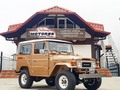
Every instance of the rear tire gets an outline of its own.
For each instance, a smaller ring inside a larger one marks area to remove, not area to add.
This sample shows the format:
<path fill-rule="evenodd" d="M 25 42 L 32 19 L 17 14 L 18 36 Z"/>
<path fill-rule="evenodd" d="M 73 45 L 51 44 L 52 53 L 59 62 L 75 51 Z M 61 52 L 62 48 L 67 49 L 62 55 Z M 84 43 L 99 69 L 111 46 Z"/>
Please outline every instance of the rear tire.
<path fill-rule="evenodd" d="M 86 81 L 83 83 L 85 87 L 89 90 L 96 90 L 101 86 L 102 80 L 101 78 L 90 78 L 86 79 L 83 79 Z"/>
<path fill-rule="evenodd" d="M 55 79 L 55 83 L 57 90 L 74 90 L 75 88 L 76 83 L 76 79 L 74 75 L 72 75 L 74 74 L 66 70 L 65 70 L 63 71 L 62 71 L 57 75 Z"/>
<path fill-rule="evenodd" d="M 54 77 L 50 77 L 50 78 L 45 79 L 46 83 L 50 86 L 55 86 L 55 78 Z"/>
<path fill-rule="evenodd" d="M 21 88 L 30 88 L 31 87 L 33 83 L 33 79 L 29 74 L 28 70 L 23 70 L 20 72 L 19 79 L 19 84 Z"/>

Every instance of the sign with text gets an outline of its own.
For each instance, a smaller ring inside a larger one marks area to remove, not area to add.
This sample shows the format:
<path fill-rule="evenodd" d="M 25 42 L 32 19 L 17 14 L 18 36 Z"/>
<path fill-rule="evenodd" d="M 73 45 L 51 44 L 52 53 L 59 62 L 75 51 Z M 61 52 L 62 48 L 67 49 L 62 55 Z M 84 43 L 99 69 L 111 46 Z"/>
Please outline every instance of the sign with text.
<path fill-rule="evenodd" d="M 85 38 L 85 28 L 84 30 L 82 29 L 58 29 L 60 30 L 56 30 L 56 34 L 57 38 L 64 39 L 76 39 Z"/>
<path fill-rule="evenodd" d="M 56 33 L 52 30 L 46 27 L 37 27 L 39 28 L 29 30 L 28 33 L 28 37 L 31 38 L 56 38 Z"/>
<path fill-rule="evenodd" d="M 41 38 L 54 38 L 58 39 L 71 40 L 85 40 L 85 29 L 84 28 L 74 29 L 65 29 L 51 28 L 43 27 L 40 27 L 36 28 L 32 28 L 28 29 L 27 36 L 28 39 Z"/>

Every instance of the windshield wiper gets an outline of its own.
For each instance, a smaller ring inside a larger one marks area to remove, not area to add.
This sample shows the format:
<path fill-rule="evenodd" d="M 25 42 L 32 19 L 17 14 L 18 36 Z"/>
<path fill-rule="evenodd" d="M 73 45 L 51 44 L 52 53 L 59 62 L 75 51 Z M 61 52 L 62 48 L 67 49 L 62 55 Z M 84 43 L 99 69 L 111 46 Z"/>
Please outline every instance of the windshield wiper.
<path fill-rule="evenodd" d="M 61 51 L 59 52 L 68 53 L 67 51 L 66 51 Z"/>
<path fill-rule="evenodd" d="M 71 54 L 71 52 L 63 51 L 60 52 L 63 53 Z"/>

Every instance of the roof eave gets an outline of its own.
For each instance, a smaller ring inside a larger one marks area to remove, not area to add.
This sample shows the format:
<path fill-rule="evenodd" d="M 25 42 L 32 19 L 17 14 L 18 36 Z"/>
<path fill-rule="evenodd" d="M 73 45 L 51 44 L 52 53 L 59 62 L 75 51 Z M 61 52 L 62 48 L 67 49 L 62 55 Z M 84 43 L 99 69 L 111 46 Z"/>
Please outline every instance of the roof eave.
<path fill-rule="evenodd" d="M 33 19 L 36 15 L 41 14 L 70 14 L 74 15 L 80 19 L 78 20 L 82 20 L 82 22 L 86 24 L 93 32 L 103 34 L 103 36 L 106 36 L 110 34 L 110 32 L 102 31 L 98 31 L 96 30 L 91 26 L 82 18 L 76 13 L 74 12 L 44 12 L 40 11 L 42 12 L 37 12 L 24 22 L 21 26 L 17 28 L 13 31 L 6 32 L 0 33 L 0 35 L 5 36 L 7 35 L 5 34 L 9 34 L 14 33 L 20 29 L 31 20 L 32 20 L 32 17 Z"/>
<path fill-rule="evenodd" d="M 37 14 L 74 14 L 74 12 L 37 12 Z"/>
<path fill-rule="evenodd" d="M 95 32 L 98 33 L 103 34 L 103 36 L 106 36 L 110 34 L 110 32 L 104 31 L 98 31 L 96 30 L 91 26 L 86 22 L 88 21 L 86 21 L 82 18 L 76 13 L 74 11 L 74 15 L 80 19 L 78 20 L 81 20 L 91 29 Z"/>

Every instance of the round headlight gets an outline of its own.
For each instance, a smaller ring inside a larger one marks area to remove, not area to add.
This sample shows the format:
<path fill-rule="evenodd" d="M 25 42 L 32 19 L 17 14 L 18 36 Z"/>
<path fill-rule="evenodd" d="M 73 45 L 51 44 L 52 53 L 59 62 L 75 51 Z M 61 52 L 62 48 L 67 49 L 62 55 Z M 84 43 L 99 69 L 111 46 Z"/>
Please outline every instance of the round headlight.
<path fill-rule="evenodd" d="M 79 61 L 77 61 L 77 67 L 80 68 L 82 67 L 82 63 Z"/>

